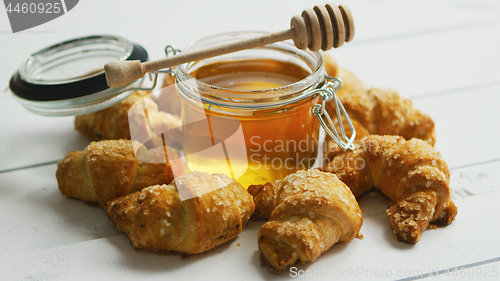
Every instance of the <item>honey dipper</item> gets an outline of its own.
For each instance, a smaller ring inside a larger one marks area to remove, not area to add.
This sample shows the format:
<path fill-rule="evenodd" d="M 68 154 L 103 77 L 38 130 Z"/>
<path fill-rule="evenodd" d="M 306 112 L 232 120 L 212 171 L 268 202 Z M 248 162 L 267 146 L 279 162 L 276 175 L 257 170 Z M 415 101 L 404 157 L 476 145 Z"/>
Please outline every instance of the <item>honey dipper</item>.
<path fill-rule="evenodd" d="M 335 47 L 340 47 L 344 42 L 348 42 L 353 39 L 355 29 L 352 15 L 348 7 L 342 5 L 338 6 L 334 4 L 327 4 L 324 6 L 316 6 L 312 9 L 307 9 L 303 11 L 301 15 L 294 16 L 291 21 L 291 28 L 286 30 L 251 39 L 236 42 L 187 53 L 172 56 L 153 61 L 141 63 L 139 60 L 129 61 L 118 60 L 106 64 L 104 68 L 108 86 L 114 88 L 124 86 L 133 81 L 142 78 L 145 73 L 151 72 L 189 62 L 225 54 L 251 48 L 262 46 L 284 40 L 293 39 L 295 46 L 300 49 L 304 49 L 308 48 L 312 51 L 317 51 L 321 49 L 325 51 Z"/>

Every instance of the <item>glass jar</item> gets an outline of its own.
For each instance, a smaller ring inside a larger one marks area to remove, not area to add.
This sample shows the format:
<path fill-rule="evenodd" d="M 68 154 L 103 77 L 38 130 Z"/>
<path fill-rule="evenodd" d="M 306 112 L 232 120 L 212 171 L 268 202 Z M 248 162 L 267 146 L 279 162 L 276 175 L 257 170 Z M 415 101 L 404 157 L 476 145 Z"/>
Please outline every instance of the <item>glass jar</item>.
<path fill-rule="evenodd" d="M 176 86 L 182 102 L 183 142 L 184 157 L 189 170 L 205 171 L 211 173 L 226 173 L 247 187 L 252 184 L 262 184 L 280 179 L 299 169 L 307 169 L 313 166 L 318 153 L 319 128 L 320 124 L 312 109 L 314 105 L 321 103 L 321 97 L 316 90 L 324 86 L 327 81 L 321 53 L 297 49 L 294 45 L 284 42 L 279 42 L 263 47 L 250 49 L 181 65 L 176 68 Z M 265 34 L 260 32 L 234 32 L 209 37 L 198 41 L 189 47 L 184 52 L 194 51 L 200 49 L 256 37 Z"/>

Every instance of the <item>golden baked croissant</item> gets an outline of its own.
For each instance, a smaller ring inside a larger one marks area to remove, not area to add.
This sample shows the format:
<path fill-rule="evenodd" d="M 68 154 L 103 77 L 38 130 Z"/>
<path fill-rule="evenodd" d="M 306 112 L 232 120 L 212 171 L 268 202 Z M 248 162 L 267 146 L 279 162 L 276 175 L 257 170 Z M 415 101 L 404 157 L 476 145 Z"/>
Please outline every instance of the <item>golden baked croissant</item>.
<path fill-rule="evenodd" d="M 384 136 L 370 135 L 355 143 L 355 151 L 343 151 L 337 146 L 330 146 L 330 152 L 331 162 L 321 170 L 337 174 L 340 179 L 349 186 L 355 196 L 360 196 L 373 187 L 377 188 L 393 202 L 387 210 L 393 231 L 398 240 L 411 244 L 417 243 L 430 223 L 440 226 L 449 225 L 457 213 L 457 209 L 450 197 L 449 174 L 447 165 L 440 154 L 430 144 L 419 139 L 413 139 L 406 141 L 401 136 Z"/>
<path fill-rule="evenodd" d="M 359 234 L 363 219 L 357 201 L 349 189 L 336 175 L 315 170 L 301 171 L 288 175 L 285 179 L 263 185 L 249 186 L 249 192 L 253 195 L 256 206 L 255 217 L 270 219 L 259 230 L 258 242 L 261 253 L 261 261 L 265 264 L 267 263 L 270 270 L 280 272 L 299 260 L 303 263 L 316 260 L 323 253 L 336 243 L 350 241 Z"/>
<path fill-rule="evenodd" d="M 134 248 L 140 248 L 158 251 L 171 251 L 189 254 L 201 253 L 211 249 L 235 237 L 241 233 L 248 220 L 254 211 L 255 205 L 251 197 L 241 184 L 222 174 L 211 174 L 200 172 L 194 172 L 178 177 L 168 185 L 156 185 L 114 200 L 108 203 L 107 211 L 108 217 L 119 229 L 127 234 Z M 180 196 L 181 192 L 198 194 L 200 196 L 182 201 Z"/>
<path fill-rule="evenodd" d="M 145 114 L 142 105 L 131 111 L 131 107 L 142 99 L 146 108 L 152 129 L 156 132 L 164 133 L 165 140 L 165 144 L 171 146 L 177 146 L 182 142 L 181 121 L 179 117 L 159 110 L 157 105 L 150 97 L 150 91 L 137 91 L 117 104 L 103 110 L 88 114 L 77 116 L 75 118 L 75 129 L 84 135 L 94 140 L 125 139 L 131 139 L 131 130 L 135 130 L 141 132 L 145 135 L 151 135 L 149 131 L 149 125 L 144 117 Z M 158 141 L 154 144 L 159 145 L 162 143 Z"/>
<path fill-rule="evenodd" d="M 169 147 L 159 147 L 145 151 L 143 146 L 137 153 L 143 162 L 139 161 L 134 153 L 133 142 L 129 140 L 106 140 L 91 143 L 84 151 L 73 151 L 66 154 L 64 158 L 57 163 L 56 177 L 61 194 L 91 202 L 99 202 L 101 207 L 105 207 L 108 201 L 142 189 L 151 185 L 169 183 L 174 179 L 174 175 L 183 175 L 183 163 L 176 150 Z M 169 158 L 170 162 L 165 160 Z"/>
<path fill-rule="evenodd" d="M 325 69 L 329 75 L 340 78 L 343 82 L 343 87 L 337 91 L 337 96 L 345 108 L 356 130 L 356 139 L 359 139 L 370 134 L 389 135 L 400 135 L 406 139 L 417 138 L 424 140 L 434 145 L 435 141 L 434 130 L 434 122 L 428 115 L 421 112 L 413 107 L 411 100 L 401 97 L 395 90 L 372 88 L 368 90 L 361 80 L 353 73 L 343 68 L 339 68 L 334 59 L 328 55 L 324 55 Z M 334 103 L 330 101 L 327 105 L 327 111 L 331 114 L 335 114 Z M 344 127 L 347 127 L 344 122 Z"/>

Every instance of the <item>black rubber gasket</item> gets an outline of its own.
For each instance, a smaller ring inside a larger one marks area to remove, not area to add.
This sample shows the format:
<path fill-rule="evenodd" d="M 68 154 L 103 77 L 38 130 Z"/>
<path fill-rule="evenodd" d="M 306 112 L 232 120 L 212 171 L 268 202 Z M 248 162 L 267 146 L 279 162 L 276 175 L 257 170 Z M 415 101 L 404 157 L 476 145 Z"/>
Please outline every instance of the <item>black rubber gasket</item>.
<path fill-rule="evenodd" d="M 12 77 L 9 84 L 11 91 L 17 96 L 24 99 L 32 101 L 57 101 L 76 98 L 86 96 L 108 89 L 108 87 L 104 73 L 82 80 L 68 83 L 53 85 L 43 85 L 30 83 L 23 80 L 18 70 Z M 148 55 L 146 51 L 142 46 L 133 43 L 133 50 L 127 60 L 139 60 L 142 62 L 148 61 Z"/>

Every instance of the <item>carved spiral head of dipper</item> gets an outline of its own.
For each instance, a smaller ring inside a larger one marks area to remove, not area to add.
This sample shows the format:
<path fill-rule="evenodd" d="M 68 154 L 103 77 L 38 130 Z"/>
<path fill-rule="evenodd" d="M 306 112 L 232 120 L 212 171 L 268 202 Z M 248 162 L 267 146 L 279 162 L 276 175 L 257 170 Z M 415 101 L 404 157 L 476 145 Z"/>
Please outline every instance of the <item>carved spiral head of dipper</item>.
<path fill-rule="evenodd" d="M 303 50 L 308 48 L 312 51 L 317 51 L 321 49 L 325 51 L 331 49 L 332 47 L 337 48 L 343 45 L 344 42 L 349 42 L 353 39 L 355 32 L 354 20 L 351 12 L 347 6 L 330 4 L 323 6 L 316 6 L 312 9 L 307 9 L 303 11 L 301 15 L 294 16 L 291 21 L 291 28 L 295 34 L 293 39 L 296 47 Z"/>

